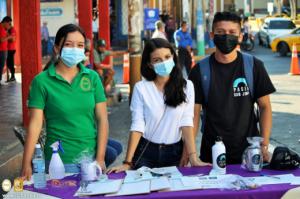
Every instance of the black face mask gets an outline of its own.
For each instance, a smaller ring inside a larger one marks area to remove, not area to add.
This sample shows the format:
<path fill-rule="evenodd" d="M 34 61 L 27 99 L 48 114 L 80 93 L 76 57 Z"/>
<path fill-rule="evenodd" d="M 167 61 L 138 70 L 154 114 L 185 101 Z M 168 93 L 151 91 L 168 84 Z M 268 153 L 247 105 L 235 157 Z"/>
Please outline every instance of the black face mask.
<path fill-rule="evenodd" d="M 232 52 L 236 47 L 238 44 L 238 36 L 229 34 L 222 34 L 224 35 L 215 34 L 214 37 L 214 42 L 217 48 L 224 54 L 228 54 Z"/>

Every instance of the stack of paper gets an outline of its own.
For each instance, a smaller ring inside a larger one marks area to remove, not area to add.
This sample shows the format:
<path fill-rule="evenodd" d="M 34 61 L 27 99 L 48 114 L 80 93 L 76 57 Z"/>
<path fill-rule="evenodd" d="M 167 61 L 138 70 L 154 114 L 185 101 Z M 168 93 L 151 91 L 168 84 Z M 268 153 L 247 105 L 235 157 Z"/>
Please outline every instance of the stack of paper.
<path fill-rule="evenodd" d="M 79 196 L 98 195 L 102 195 L 111 193 L 115 193 L 119 191 L 123 181 L 123 179 L 120 179 L 116 180 L 109 180 L 101 181 L 91 182 L 85 187 L 80 187 L 77 191 L 74 196 Z"/>

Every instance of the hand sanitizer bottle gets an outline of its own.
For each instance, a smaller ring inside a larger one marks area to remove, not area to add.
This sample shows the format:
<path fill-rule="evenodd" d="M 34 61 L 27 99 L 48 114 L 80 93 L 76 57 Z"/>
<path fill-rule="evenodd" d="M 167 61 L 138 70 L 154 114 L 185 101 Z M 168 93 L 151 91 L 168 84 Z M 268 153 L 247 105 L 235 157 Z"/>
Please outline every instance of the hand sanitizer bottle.
<path fill-rule="evenodd" d="M 53 150 L 53 151 L 49 166 L 49 171 L 50 179 L 61 179 L 65 177 L 65 170 L 64 165 L 62 161 L 58 152 L 59 150 L 63 152 L 64 152 L 62 147 L 61 145 L 61 141 L 55 141 L 51 146 Z"/>

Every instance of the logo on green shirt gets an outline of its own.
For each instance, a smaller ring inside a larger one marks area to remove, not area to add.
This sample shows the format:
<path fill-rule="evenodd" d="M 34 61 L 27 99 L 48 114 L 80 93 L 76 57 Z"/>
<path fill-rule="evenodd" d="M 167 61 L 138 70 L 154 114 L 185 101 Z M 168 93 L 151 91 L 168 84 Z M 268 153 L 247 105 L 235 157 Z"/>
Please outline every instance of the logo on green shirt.
<path fill-rule="evenodd" d="M 87 77 L 83 77 L 81 80 L 80 84 L 80 88 L 84 91 L 90 91 L 92 86 L 91 85 L 91 80 Z"/>

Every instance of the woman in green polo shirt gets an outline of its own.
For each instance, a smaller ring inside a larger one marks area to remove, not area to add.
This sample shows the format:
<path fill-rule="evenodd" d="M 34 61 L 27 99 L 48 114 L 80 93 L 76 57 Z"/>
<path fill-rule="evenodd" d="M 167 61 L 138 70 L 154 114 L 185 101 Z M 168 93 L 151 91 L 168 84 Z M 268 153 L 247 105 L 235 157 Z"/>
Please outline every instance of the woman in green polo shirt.
<path fill-rule="evenodd" d="M 30 120 L 28 128 L 28 132 L 25 144 L 22 168 L 22 176 L 29 180 L 32 173 L 31 161 L 34 151 L 34 147 L 38 140 L 42 128 L 43 120 L 45 117 L 47 137 L 44 150 L 46 162 L 50 161 L 52 153 L 51 144 L 60 139 L 65 152 L 59 154 L 65 165 L 66 172 L 71 172 L 78 171 L 77 163 L 78 159 L 78 155 L 84 151 L 88 151 L 95 156 L 96 161 L 105 171 L 105 152 L 108 136 L 108 122 L 106 106 L 106 100 L 102 84 L 96 72 L 85 67 L 81 62 L 84 59 L 85 35 L 81 28 L 73 24 L 67 24 L 59 29 L 56 35 L 55 41 L 54 52 L 59 57 L 56 63 L 52 63 L 47 66 L 48 68 L 36 76 L 31 83 L 28 105 L 30 112 Z"/>

